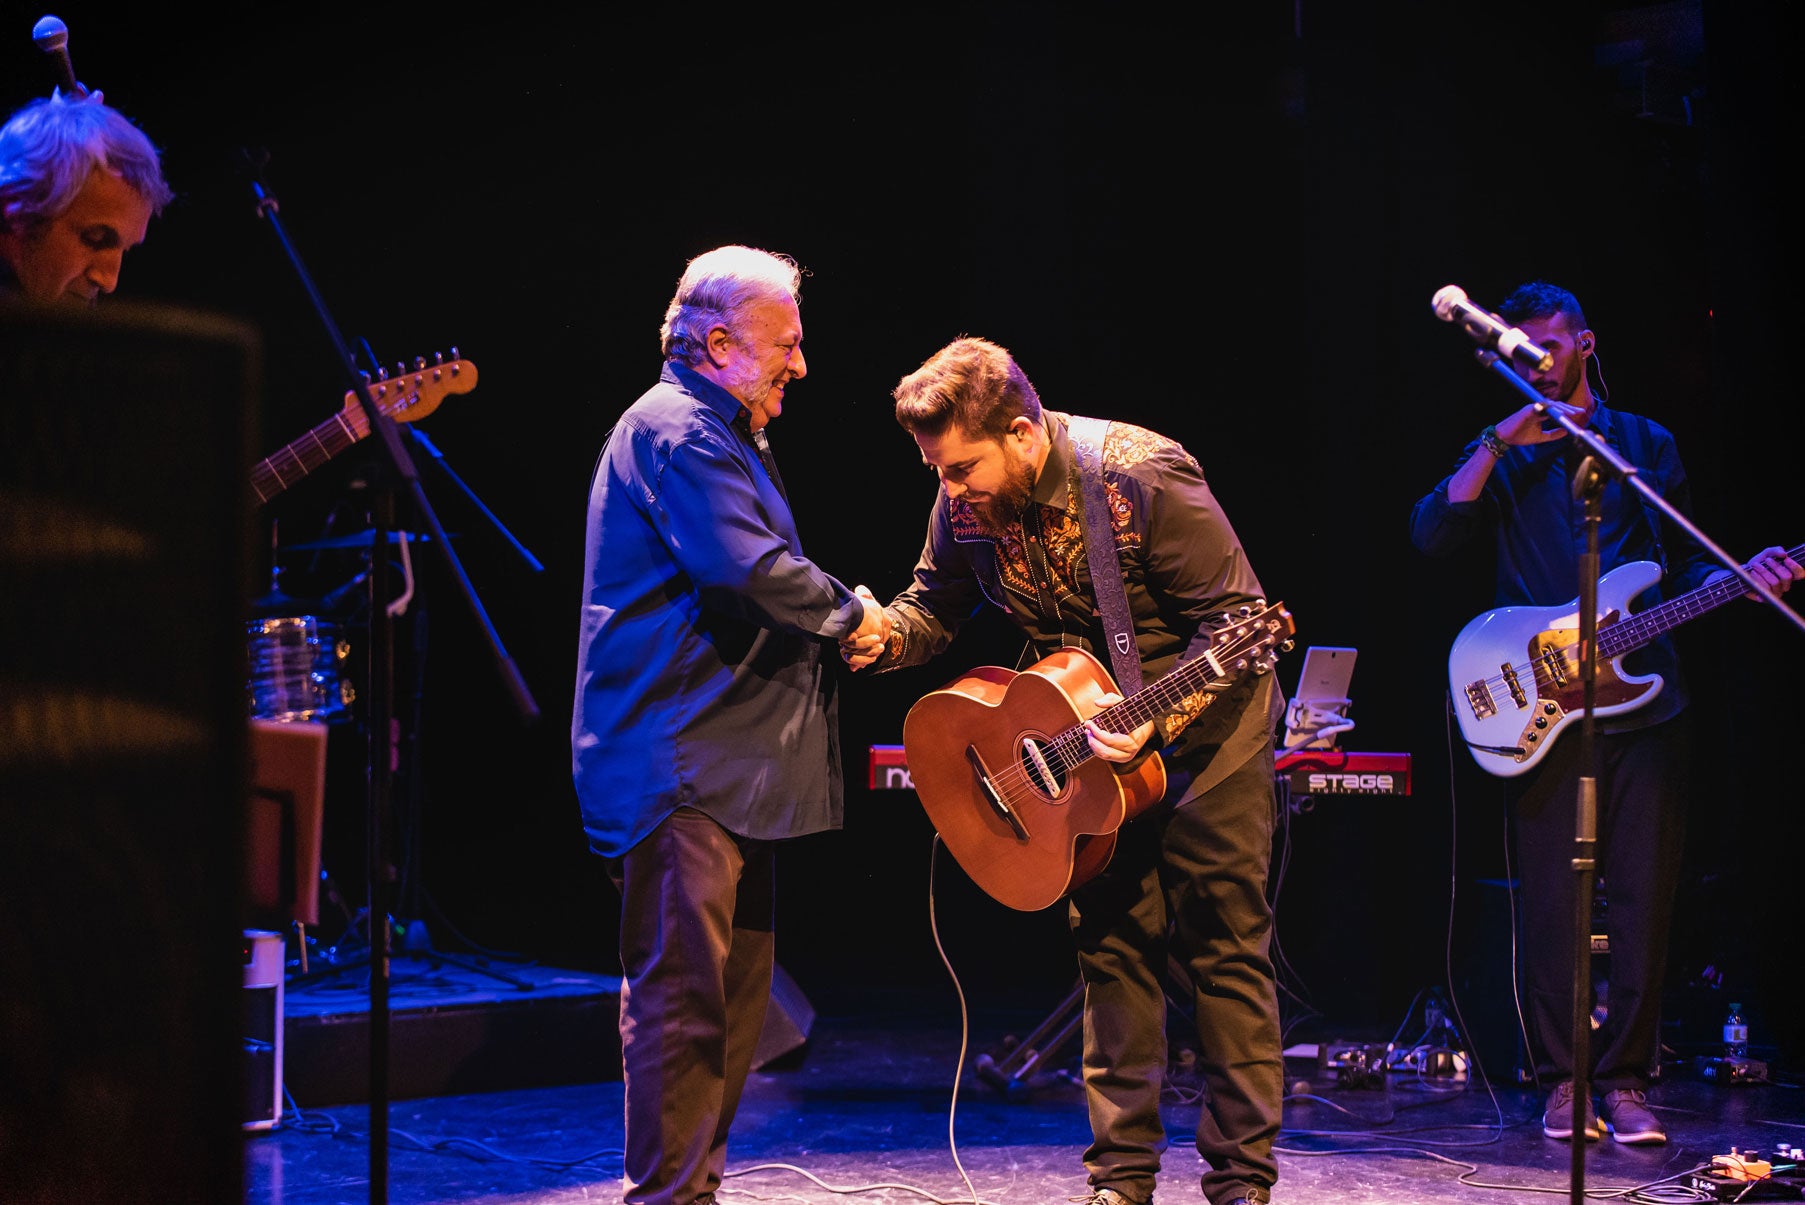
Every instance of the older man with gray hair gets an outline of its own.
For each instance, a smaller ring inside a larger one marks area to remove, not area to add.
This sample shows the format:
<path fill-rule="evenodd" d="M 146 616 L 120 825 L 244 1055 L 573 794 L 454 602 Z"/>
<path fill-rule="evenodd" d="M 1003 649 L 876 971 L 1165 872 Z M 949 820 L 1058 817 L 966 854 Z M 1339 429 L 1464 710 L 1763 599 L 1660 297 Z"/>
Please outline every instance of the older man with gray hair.
<path fill-rule="evenodd" d="M 724 1173 L 726 1142 L 761 1032 L 773 981 L 776 842 L 842 826 L 843 797 L 834 642 L 881 632 L 882 612 L 807 559 L 765 431 L 807 369 L 798 301 L 801 273 L 794 259 L 732 244 L 691 259 L 665 311 L 660 379 L 620 414 L 601 452 L 591 485 L 572 739 L 573 776 L 587 838 L 620 891 L 621 1033 L 626 1101 L 624 1200 L 635 1205 L 711 1205 Z"/>
<path fill-rule="evenodd" d="M 124 254 L 145 239 L 149 222 L 174 197 L 162 174 L 159 152 L 145 134 L 119 111 L 107 105 L 99 92 L 82 92 L 71 97 L 57 93 L 21 106 L 0 129 L 0 294 L 42 304 L 91 304 L 117 287 Z"/>

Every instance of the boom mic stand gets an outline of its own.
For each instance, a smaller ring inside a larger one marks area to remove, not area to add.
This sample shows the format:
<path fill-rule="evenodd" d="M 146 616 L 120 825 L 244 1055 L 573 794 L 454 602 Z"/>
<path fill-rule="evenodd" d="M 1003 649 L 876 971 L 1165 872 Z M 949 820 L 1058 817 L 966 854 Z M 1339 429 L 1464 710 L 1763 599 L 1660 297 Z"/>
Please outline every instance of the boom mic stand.
<path fill-rule="evenodd" d="M 370 1030 L 369 1053 L 370 1202 L 385 1205 L 388 1191 L 389 1007 L 390 932 L 387 926 L 389 885 L 394 876 L 387 840 L 392 788 L 393 640 L 387 548 L 395 522 L 396 483 L 407 492 L 410 504 L 482 629 L 517 712 L 526 724 L 537 720 L 540 712 L 513 660 L 504 649 L 421 486 L 418 473 L 399 436 L 398 427 L 375 402 L 339 329 L 279 218 L 279 204 L 258 175 L 268 156 L 246 154 L 258 216 L 269 222 L 333 345 L 340 369 L 365 414 L 376 443 L 383 449 L 372 511 L 373 545 L 384 552 L 371 558 L 371 613 L 369 651 L 369 800 L 366 815 L 366 866 L 370 943 Z"/>
<path fill-rule="evenodd" d="M 1573 1082 L 1570 1205 L 1584 1205 L 1585 1114 L 1590 1103 L 1590 999 L 1591 911 L 1594 886 L 1597 791 L 1597 754 L 1595 746 L 1595 704 L 1597 657 L 1597 593 L 1600 567 L 1599 534 L 1603 490 L 1611 474 L 1622 480 L 1695 539 L 1763 599 L 1771 603 L 1805 632 L 1805 622 L 1643 480 L 1637 467 L 1624 460 L 1592 431 L 1548 409 L 1541 395 L 1494 350 L 1482 348 L 1476 352 L 1477 360 L 1526 397 L 1544 419 L 1556 422 L 1589 450 L 1574 475 L 1573 493 L 1585 503 L 1586 547 L 1579 564 L 1579 665 L 1583 701 L 1578 758 L 1583 771 L 1577 783 L 1575 844 L 1572 862 L 1575 876 L 1572 1018 Z"/>

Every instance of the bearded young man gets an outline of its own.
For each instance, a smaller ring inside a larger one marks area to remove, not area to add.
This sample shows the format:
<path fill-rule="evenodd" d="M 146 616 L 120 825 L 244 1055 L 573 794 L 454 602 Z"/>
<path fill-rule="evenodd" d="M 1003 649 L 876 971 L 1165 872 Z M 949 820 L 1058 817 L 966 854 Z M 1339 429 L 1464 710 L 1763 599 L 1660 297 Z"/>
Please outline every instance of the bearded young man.
<path fill-rule="evenodd" d="M 1281 1122 L 1282 1060 L 1275 979 L 1269 951 L 1274 921 L 1266 894 L 1275 815 L 1274 740 L 1281 704 L 1271 674 L 1248 673 L 1222 693 L 1189 696 L 1176 709 L 1121 735 L 1084 721 L 1093 754 L 1125 768 L 1159 751 L 1168 783 L 1162 797 L 1118 828 L 1114 855 L 1102 872 L 1068 893 L 1069 918 L 1085 988 L 1083 1078 L 1094 1140 L 1084 1157 L 1092 1205 L 1143 1205 L 1151 1200 L 1167 1141 L 1159 1105 L 1167 1055 L 1165 981 L 1169 958 L 1183 967 L 1197 1031 L 1199 1064 L 1208 1092 L 1196 1135 L 1204 1195 L 1214 1205 L 1265 1203 L 1278 1174 L 1271 1148 Z M 1083 525 L 1100 520 L 1121 570 L 1140 673 L 1149 683 L 1209 651 L 1218 626 L 1265 594 L 1197 461 L 1179 443 L 1144 428 L 1044 411 L 1034 387 L 1007 350 L 982 338 L 961 337 L 933 355 L 894 389 L 895 414 L 940 482 L 912 584 L 886 606 L 887 634 L 841 642 L 848 665 L 882 671 L 923 663 L 946 649 L 961 625 L 988 604 L 1004 608 L 1040 657 L 1069 646 L 1112 660 Z M 1079 457 L 1101 475 L 1105 515 L 1086 513 Z M 1100 426 L 1102 439 L 1078 448 Z"/>

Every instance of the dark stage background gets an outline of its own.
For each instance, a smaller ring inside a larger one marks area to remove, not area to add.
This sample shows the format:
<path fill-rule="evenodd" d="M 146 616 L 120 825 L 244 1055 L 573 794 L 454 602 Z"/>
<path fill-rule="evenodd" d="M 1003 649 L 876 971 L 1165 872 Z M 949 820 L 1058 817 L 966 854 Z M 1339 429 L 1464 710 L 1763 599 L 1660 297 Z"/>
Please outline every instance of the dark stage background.
<path fill-rule="evenodd" d="M 1518 280 L 1545 275 L 1585 302 L 1616 404 L 1649 413 L 1679 434 L 1703 528 L 1736 556 L 1801 538 L 1795 461 L 1804 431 L 1791 377 L 1795 225 L 1782 220 L 1780 178 L 1798 130 L 1777 6 L 1716 4 L 1467 6 L 1256 4 L 1225 26 L 1214 6 L 666 7 L 578 14 L 538 5 L 183 8 L 63 2 L 75 71 L 153 135 L 180 196 L 128 260 L 121 296 L 214 310 L 252 322 L 265 337 L 258 445 L 270 453 L 335 411 L 347 387 L 322 328 L 235 160 L 262 151 L 286 228 L 341 328 L 388 364 L 455 348 L 480 368 L 480 385 L 419 424 L 476 494 L 545 565 L 535 574 L 425 455 L 422 477 L 483 604 L 543 713 L 523 725 L 475 620 L 430 549 L 415 548 L 425 629 L 418 708 L 404 672 L 401 704 L 421 756 L 402 776 L 408 903 L 444 949 L 484 948 L 586 969 L 613 967 L 615 904 L 598 860 L 585 851 L 566 765 L 585 498 L 592 461 L 613 418 L 656 377 L 661 311 L 687 257 L 730 240 L 793 253 L 809 271 L 803 304 L 810 372 L 771 434 L 813 557 L 885 598 L 907 582 L 934 487 L 887 404 L 895 380 L 956 334 L 983 334 L 1012 348 L 1051 406 L 1138 421 L 1181 439 L 1198 455 L 1270 592 L 1297 616 L 1300 649 L 1279 670 L 1288 691 L 1308 643 L 1358 647 L 1349 749 L 1412 754 L 1414 795 L 1325 799 L 1289 824 L 1279 909 L 1292 1016 L 1391 1030 L 1423 987 L 1454 976 L 1469 1010 L 1508 1008 L 1474 965 L 1503 956 L 1505 934 L 1481 881 L 1505 873 L 1498 786 L 1449 749 L 1443 704 L 1446 649 L 1460 626 L 1491 603 L 1479 561 L 1427 562 L 1407 542 L 1408 511 L 1479 429 L 1518 405 L 1428 304 L 1450 282 L 1490 307 Z M 812 999 L 828 1007 L 899 993 L 955 1007 L 929 916 L 968 992 L 1056 1003 L 1074 977 L 1060 910 L 1015 914 L 983 897 L 943 854 L 930 881 L 931 829 L 912 795 L 864 789 L 865 748 L 898 740 L 908 704 L 970 664 L 1016 664 L 1018 643 L 987 618 L 931 668 L 847 681 L 841 706 L 848 789 L 846 829 L 796 842 L 786 853 L 778 957 Z M 1779 616 L 1740 602 L 1686 626 L 1704 760 L 1673 962 L 1674 1011 L 1707 1041 L 1730 998 L 1745 1002 L 1757 1039 L 1798 1045 L 1800 819 L 1790 709 L 1805 639 Z M 360 554 L 286 547 L 364 527 L 367 444 L 257 512 L 256 595 L 278 548 L 285 591 L 316 595 L 351 579 Z M 355 906 L 361 891 L 362 751 L 349 725 L 334 734 L 327 865 Z M 8 107 L 50 88 L 51 67 L 26 36 L 41 11 L 8 7 L 2 61 Z"/>

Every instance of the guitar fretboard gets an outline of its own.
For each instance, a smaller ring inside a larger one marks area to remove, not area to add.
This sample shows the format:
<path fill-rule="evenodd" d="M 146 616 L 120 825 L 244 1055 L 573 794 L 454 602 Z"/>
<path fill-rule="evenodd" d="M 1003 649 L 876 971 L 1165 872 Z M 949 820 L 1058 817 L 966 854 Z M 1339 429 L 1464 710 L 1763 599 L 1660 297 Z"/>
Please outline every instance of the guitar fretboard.
<path fill-rule="evenodd" d="M 363 438 L 368 433 L 367 419 L 360 413 L 347 409 L 313 427 L 308 433 L 259 463 L 252 471 L 252 487 L 260 503 L 265 503 Z"/>
<path fill-rule="evenodd" d="M 1748 587 L 1739 577 L 1731 576 L 1700 587 L 1684 595 L 1620 620 L 1599 632 L 1598 643 L 1600 657 L 1611 659 L 1634 651 L 1680 624 L 1704 614 L 1748 592 Z M 1787 556 L 1796 562 L 1805 556 L 1805 544 L 1788 551 Z"/>
<path fill-rule="evenodd" d="M 1211 648 L 1210 653 L 1180 665 L 1152 684 L 1091 718 L 1111 732 L 1131 732 L 1147 722 L 1177 710 L 1183 700 L 1197 693 L 1224 688 L 1238 676 L 1245 661 L 1256 660 L 1295 632 L 1292 620 L 1281 604 L 1275 604 L 1256 615 L 1237 621 L 1224 630 L 1235 635 L 1224 643 Z M 1082 724 L 1066 729 L 1045 746 L 1049 760 L 1068 770 L 1094 756 Z"/>

